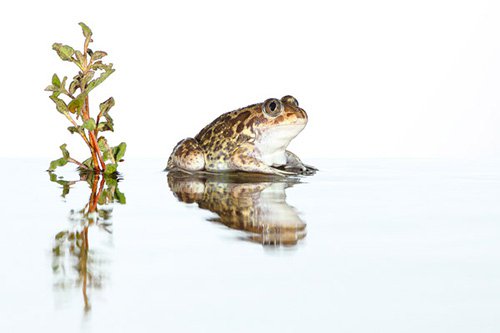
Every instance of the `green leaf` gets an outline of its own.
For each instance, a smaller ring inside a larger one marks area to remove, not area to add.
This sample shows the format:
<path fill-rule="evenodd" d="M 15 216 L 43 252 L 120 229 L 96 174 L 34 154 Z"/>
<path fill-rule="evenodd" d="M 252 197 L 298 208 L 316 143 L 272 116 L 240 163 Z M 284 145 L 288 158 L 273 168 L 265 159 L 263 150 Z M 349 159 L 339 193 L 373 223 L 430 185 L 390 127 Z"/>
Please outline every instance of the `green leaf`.
<path fill-rule="evenodd" d="M 64 76 L 61 84 L 61 87 L 64 91 L 65 89 L 65 88 L 67 80 L 67 76 Z"/>
<path fill-rule="evenodd" d="M 93 62 L 97 61 L 107 56 L 107 53 L 103 51 L 94 51 L 91 56 L 91 60 L 89 61 Z"/>
<path fill-rule="evenodd" d="M 110 113 L 105 113 L 104 116 L 107 121 L 108 122 L 106 122 L 108 126 L 110 131 L 114 131 L 114 124 L 113 120 L 109 114 Z"/>
<path fill-rule="evenodd" d="M 115 105 L 115 101 L 113 97 L 111 97 L 99 105 L 100 109 L 99 117 L 100 116 L 104 116 L 107 121 L 102 123 L 103 125 L 98 129 L 101 131 L 114 131 L 113 124 L 113 120 L 109 115 L 109 110 Z"/>
<path fill-rule="evenodd" d="M 126 199 L 125 195 L 116 188 L 115 191 L 115 197 L 116 201 L 117 201 L 121 204 L 126 204 Z"/>
<path fill-rule="evenodd" d="M 56 75 L 58 74 L 53 74 L 52 81 L 52 85 L 58 88 L 62 87 L 61 86 L 61 82 L 58 76 Z"/>
<path fill-rule="evenodd" d="M 114 72 L 114 69 L 111 69 L 112 63 L 107 71 L 103 72 L 97 79 L 91 81 L 87 84 L 87 88 L 81 93 L 73 100 L 72 100 L 68 106 L 70 111 L 74 113 L 76 109 L 80 111 L 83 105 L 85 97 L 89 94 L 89 92 L 105 80 L 108 76 Z M 76 80 L 82 79 L 83 82 L 85 78 L 83 79 L 78 75 L 73 78 Z M 91 78 L 94 73 L 90 74 L 90 71 L 87 77 Z"/>
<path fill-rule="evenodd" d="M 67 78 L 66 75 L 63 79 L 62 84 L 57 74 L 54 74 L 52 78 L 52 85 L 47 86 L 45 89 L 45 91 L 50 91 L 57 92 L 57 95 L 56 98 L 60 93 L 64 93 L 65 91 L 65 86 Z"/>
<path fill-rule="evenodd" d="M 63 231 L 59 232 L 57 235 L 56 233 L 55 239 L 57 240 L 62 238 L 68 235 L 68 231 Z"/>
<path fill-rule="evenodd" d="M 60 167 L 66 165 L 68 162 L 68 160 L 64 158 L 60 158 L 56 160 L 50 162 L 50 165 L 48 171 L 53 171 L 58 167 Z"/>
<path fill-rule="evenodd" d="M 61 252 L 61 247 L 59 246 L 57 246 L 53 248 L 52 251 L 54 255 L 58 257 L 61 256 L 62 250 Z"/>
<path fill-rule="evenodd" d="M 105 182 L 108 187 L 116 187 L 118 185 L 118 181 L 116 177 L 105 177 Z"/>
<path fill-rule="evenodd" d="M 114 163 L 115 163 L 114 157 L 113 150 L 109 148 L 109 146 L 105 137 L 101 136 L 98 140 L 98 144 L 100 149 L 103 154 L 102 157 L 105 162 L 109 160 L 110 161 Z"/>
<path fill-rule="evenodd" d="M 111 97 L 106 100 L 99 105 L 100 109 L 100 113 L 101 115 L 108 112 L 115 104 L 115 101 L 113 97 Z"/>
<path fill-rule="evenodd" d="M 74 182 L 67 181 L 62 179 L 59 179 L 56 174 L 52 171 L 49 171 L 50 179 L 51 182 L 54 182 L 62 186 L 63 189 L 62 192 L 61 196 L 64 197 L 70 192 L 70 189 L 72 185 Z"/>
<path fill-rule="evenodd" d="M 109 68 L 109 65 L 103 64 L 102 61 L 97 61 L 91 65 L 91 69 L 98 70 L 105 70 Z"/>
<path fill-rule="evenodd" d="M 104 136 L 100 136 L 97 141 L 98 143 L 99 149 L 104 153 L 108 151 L 109 150 L 108 147 L 106 138 Z"/>
<path fill-rule="evenodd" d="M 110 127 L 110 124 L 106 121 L 101 121 L 97 126 L 97 130 L 100 132 L 109 131 L 113 131 L 112 124 Z"/>
<path fill-rule="evenodd" d="M 92 131 L 96 128 L 96 124 L 94 119 L 92 118 L 90 118 L 84 122 L 82 126 L 84 128 L 90 131 Z"/>
<path fill-rule="evenodd" d="M 121 142 L 118 146 L 112 148 L 115 159 L 117 162 L 121 160 L 124 156 L 126 151 L 126 144 L 125 142 Z"/>
<path fill-rule="evenodd" d="M 76 91 L 76 90 L 79 86 L 77 80 L 76 82 L 75 80 L 71 82 L 69 86 L 69 92 L 72 96 Z"/>
<path fill-rule="evenodd" d="M 79 129 L 78 128 L 74 126 L 71 126 L 67 128 L 70 133 L 73 134 L 79 131 Z"/>
<path fill-rule="evenodd" d="M 63 191 L 62 189 L 61 197 L 65 198 L 68 193 L 69 195 L 70 190 L 70 186 L 68 185 L 64 186 L 63 187 Z"/>
<path fill-rule="evenodd" d="M 78 51 L 75 51 L 75 54 L 78 62 L 81 66 L 82 67 L 84 66 L 85 62 L 85 60 L 83 55 L 80 51 L 76 50 Z"/>
<path fill-rule="evenodd" d="M 107 190 L 103 190 L 103 192 L 102 192 L 100 197 L 98 199 L 98 204 L 102 206 L 106 204 L 107 204 L 106 199 L 107 194 L 108 192 Z"/>
<path fill-rule="evenodd" d="M 113 119 L 111 117 L 108 112 L 115 104 L 114 98 L 110 97 L 104 102 L 100 104 L 100 111 L 99 116 L 104 116 L 107 121 L 108 122 L 102 122 L 102 125 L 103 124 L 99 130 L 102 131 L 114 131 L 113 123 Z"/>
<path fill-rule="evenodd" d="M 65 159 L 69 159 L 70 155 L 67 149 L 66 150 L 67 144 L 64 144 L 60 146 L 60 148 L 62 152 L 63 156 Z"/>
<path fill-rule="evenodd" d="M 58 181 L 57 176 L 55 173 L 51 172 L 49 172 L 49 177 L 51 182 L 56 182 Z"/>
<path fill-rule="evenodd" d="M 113 164 L 109 163 L 111 164 L 106 164 L 106 167 L 104 173 L 108 175 L 115 173 L 117 169 L 117 164 Z"/>
<path fill-rule="evenodd" d="M 106 68 L 104 72 L 102 72 L 98 78 L 89 82 L 87 87 L 87 91 L 89 92 L 99 85 L 116 70 L 112 69 L 112 64 L 109 64 L 107 68 Z"/>
<path fill-rule="evenodd" d="M 84 37 L 89 38 L 92 36 L 92 32 L 91 30 L 85 23 L 81 22 L 79 24 L 82 28 L 82 30 Z"/>
<path fill-rule="evenodd" d="M 81 82 L 81 86 L 84 87 L 86 87 L 88 82 L 94 77 L 95 72 L 92 70 L 91 70 L 85 74 Z"/>
<path fill-rule="evenodd" d="M 56 109 L 61 113 L 67 112 L 69 111 L 68 107 L 65 102 L 61 99 L 57 97 L 56 93 L 55 93 L 50 96 L 51 101 L 52 99 L 56 105 Z"/>
<path fill-rule="evenodd" d="M 52 46 L 53 50 L 55 50 L 60 58 L 64 61 L 73 61 L 72 57 L 74 53 L 74 49 L 68 45 L 64 45 L 60 43 L 54 43 Z"/>
<path fill-rule="evenodd" d="M 84 94 L 80 94 L 68 104 L 68 109 L 71 113 L 75 113 L 77 110 L 79 114 L 84 104 L 84 100 L 85 96 Z"/>
<path fill-rule="evenodd" d="M 93 169 L 94 165 L 93 167 L 93 161 L 91 157 L 87 159 L 82 162 L 82 164 L 86 166 L 90 169 Z"/>

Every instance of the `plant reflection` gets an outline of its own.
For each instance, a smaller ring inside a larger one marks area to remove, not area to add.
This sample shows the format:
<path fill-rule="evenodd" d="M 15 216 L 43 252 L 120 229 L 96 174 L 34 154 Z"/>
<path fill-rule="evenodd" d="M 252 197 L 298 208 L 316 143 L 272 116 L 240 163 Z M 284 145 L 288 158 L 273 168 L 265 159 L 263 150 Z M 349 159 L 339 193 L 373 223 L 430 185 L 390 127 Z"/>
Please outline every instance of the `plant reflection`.
<path fill-rule="evenodd" d="M 175 197 L 180 201 L 187 203 L 197 203 L 199 208 L 209 210 L 219 216 L 208 221 L 218 222 L 230 228 L 245 231 L 246 235 L 242 239 L 268 246 L 293 246 L 306 236 L 306 225 L 298 215 L 294 207 L 287 204 L 285 190 L 300 182 L 295 178 L 281 178 L 270 176 L 242 174 L 210 175 L 212 174 L 193 175 L 177 172 L 169 172 L 167 176 L 169 186 Z"/>
<path fill-rule="evenodd" d="M 50 172 L 50 180 L 62 186 L 62 198 L 69 194 L 71 187 L 79 182 L 85 182 L 89 185 L 91 192 L 87 203 L 79 210 L 71 210 L 69 218 L 70 227 L 56 234 L 52 252 L 52 268 L 56 280 L 55 287 L 63 290 L 76 287 L 81 287 L 84 303 L 84 311 L 89 311 L 91 306 L 87 290 L 101 288 L 105 274 L 102 270 L 104 260 L 100 257 L 98 252 L 91 248 L 91 243 L 89 239 L 89 229 L 93 228 L 111 236 L 111 216 L 112 212 L 111 203 L 116 202 L 122 204 L 126 203 L 125 195 L 119 191 L 118 186 L 119 177 L 89 173 L 82 173 L 79 180 L 70 181 L 59 178 L 55 173 Z"/>

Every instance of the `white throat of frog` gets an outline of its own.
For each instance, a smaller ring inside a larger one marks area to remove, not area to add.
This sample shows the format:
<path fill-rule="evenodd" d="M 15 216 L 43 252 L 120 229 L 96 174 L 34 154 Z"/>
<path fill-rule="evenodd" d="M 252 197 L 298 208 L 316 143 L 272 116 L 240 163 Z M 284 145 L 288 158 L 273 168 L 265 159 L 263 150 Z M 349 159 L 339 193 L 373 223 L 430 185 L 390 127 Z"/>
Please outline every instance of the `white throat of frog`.
<path fill-rule="evenodd" d="M 302 131 L 305 126 L 305 122 L 304 124 L 284 125 L 273 127 L 262 132 L 257 137 L 254 144 L 260 154 L 260 158 L 263 163 L 269 166 L 280 166 L 286 164 L 286 156 L 285 152 L 287 147 L 293 138 L 294 138 Z"/>

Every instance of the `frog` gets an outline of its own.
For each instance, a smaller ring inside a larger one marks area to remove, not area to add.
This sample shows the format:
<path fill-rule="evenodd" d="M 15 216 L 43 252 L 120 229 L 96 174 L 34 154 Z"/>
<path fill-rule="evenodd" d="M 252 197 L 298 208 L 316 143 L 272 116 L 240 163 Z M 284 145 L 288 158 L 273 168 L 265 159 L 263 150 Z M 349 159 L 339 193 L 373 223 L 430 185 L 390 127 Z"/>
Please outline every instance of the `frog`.
<path fill-rule="evenodd" d="M 215 214 L 210 216 L 207 221 L 220 223 L 231 229 L 240 230 L 245 233 L 237 233 L 238 238 L 263 245 L 267 247 L 294 246 L 307 236 L 306 225 L 295 208 L 287 203 L 285 190 L 301 183 L 299 178 L 294 177 L 280 178 L 280 181 L 275 181 L 271 178 L 252 173 L 200 174 L 171 173 L 166 174 L 168 185 L 173 194 L 178 200 L 187 204 L 196 204 L 200 209 L 209 211 Z"/>
<path fill-rule="evenodd" d="M 206 172 L 210 173 L 243 172 L 282 176 L 302 174 L 307 175 L 314 174 L 318 169 L 312 166 L 304 164 L 297 155 L 287 150 L 289 144 L 305 127 L 308 121 L 308 114 L 300 107 L 296 98 L 290 95 L 286 95 L 280 99 L 273 98 L 232 111 L 224 113 L 203 128 L 194 138 L 189 137 L 178 142 L 174 148 L 167 162 L 167 171 L 180 171 L 188 173 Z"/>

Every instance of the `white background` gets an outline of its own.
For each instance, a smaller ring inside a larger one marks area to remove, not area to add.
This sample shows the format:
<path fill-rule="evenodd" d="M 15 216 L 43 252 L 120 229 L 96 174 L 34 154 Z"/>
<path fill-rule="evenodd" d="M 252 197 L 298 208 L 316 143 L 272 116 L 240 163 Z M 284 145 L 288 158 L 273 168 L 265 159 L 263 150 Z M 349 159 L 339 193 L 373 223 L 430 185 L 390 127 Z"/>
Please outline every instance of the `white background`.
<path fill-rule="evenodd" d="M 320 157 L 500 157 L 500 7 L 496 1 L 303 1 L 254 1 L 247 3 L 232 1 L 119 2 L 89 1 L 11 1 L 3 5 L 0 15 L 2 122 L 0 156 L 33 156 L 58 157 L 60 143 L 68 142 L 70 151 L 79 158 L 86 154 L 80 139 L 66 131 L 67 122 L 55 109 L 43 88 L 49 84 L 53 73 L 72 76 L 77 68 L 69 63 L 60 61 L 51 47 L 52 42 L 61 42 L 80 48 L 83 40 L 78 22 L 85 21 L 94 32 L 93 50 L 104 49 L 117 70 L 95 93 L 91 101 L 95 107 L 110 95 L 118 102 L 113 110 L 116 126 L 111 142 L 127 141 L 129 157 L 167 157 L 176 142 L 185 137 L 192 136 L 219 114 L 269 98 L 293 94 L 309 114 L 310 121 L 304 132 L 293 141 L 290 148 L 301 156 Z"/>

